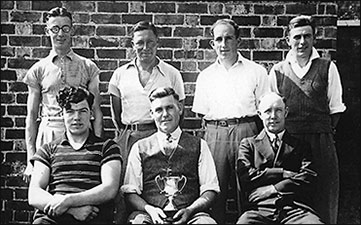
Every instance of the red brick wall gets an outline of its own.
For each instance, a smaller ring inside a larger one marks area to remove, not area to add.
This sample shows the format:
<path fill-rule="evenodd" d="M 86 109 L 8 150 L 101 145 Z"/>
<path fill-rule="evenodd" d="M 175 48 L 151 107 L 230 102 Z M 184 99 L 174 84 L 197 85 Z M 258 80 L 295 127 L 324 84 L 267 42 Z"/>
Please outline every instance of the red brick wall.
<path fill-rule="evenodd" d="M 208 44 L 210 27 L 215 20 L 226 17 L 234 19 L 242 28 L 241 35 L 243 41 L 239 48 L 245 57 L 262 64 L 269 70 L 273 64 L 283 59 L 288 49 L 284 38 L 285 26 L 290 18 L 301 13 L 315 15 L 319 25 L 316 48 L 324 55 L 335 59 L 337 28 L 337 6 L 336 1 L 267 1 L 232 1 L 228 2 L 218 1 L 203 2 L 197 1 L 81 1 L 1 1 L 1 156 L 1 223 L 27 223 L 31 222 L 32 208 L 27 203 L 27 184 L 22 181 L 21 174 L 25 166 L 26 159 L 25 140 L 25 127 L 27 88 L 25 84 L 20 81 L 28 69 L 39 59 L 46 56 L 51 48 L 50 43 L 44 32 L 44 13 L 54 6 L 65 6 L 72 12 L 76 30 L 73 40 L 73 47 L 76 52 L 93 60 L 101 70 L 100 78 L 101 82 L 102 109 L 104 116 L 105 131 L 108 137 L 114 137 L 114 127 L 111 120 L 109 95 L 106 94 L 109 79 L 116 68 L 129 61 L 133 56 L 130 44 L 129 30 L 138 20 L 150 20 L 160 28 L 161 43 L 158 52 L 158 56 L 177 67 L 181 72 L 185 83 L 186 105 L 184 128 L 197 135 L 202 135 L 201 122 L 191 110 L 195 83 L 198 73 L 215 60 L 215 54 Z M 230 199 L 229 210 L 231 217 L 230 222 L 234 222 L 234 205 Z"/>

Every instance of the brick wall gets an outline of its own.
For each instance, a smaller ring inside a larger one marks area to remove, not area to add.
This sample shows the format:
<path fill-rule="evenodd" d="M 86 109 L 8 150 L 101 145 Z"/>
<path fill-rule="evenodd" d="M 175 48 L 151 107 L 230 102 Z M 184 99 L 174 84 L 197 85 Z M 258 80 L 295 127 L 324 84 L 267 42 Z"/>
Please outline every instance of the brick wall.
<path fill-rule="evenodd" d="M 201 122 L 191 110 L 196 79 L 199 72 L 213 62 L 216 56 L 208 44 L 210 27 L 218 18 L 233 18 L 240 26 L 243 41 L 239 48 L 245 57 L 262 64 L 269 70 L 273 64 L 283 59 L 288 49 L 284 37 L 286 25 L 290 18 L 301 13 L 315 15 L 319 26 L 316 47 L 321 54 L 335 59 L 337 28 L 337 1 L 231 1 L 227 2 L 219 1 L 189 1 L 185 2 L 177 1 L 1 1 L 1 8 L 1 156 L 1 223 L 30 223 L 33 210 L 27 203 L 27 184 L 22 181 L 21 174 L 25 167 L 26 160 L 25 137 L 25 127 L 27 86 L 20 81 L 28 69 L 41 58 L 46 56 L 51 48 L 49 39 L 44 32 L 44 13 L 55 6 L 66 6 L 73 14 L 76 31 L 73 40 L 74 51 L 93 60 L 101 70 L 100 83 L 106 137 L 114 137 L 114 128 L 111 119 L 109 94 L 106 94 L 108 83 L 113 71 L 118 67 L 130 61 L 134 54 L 131 49 L 129 32 L 132 25 L 141 20 L 150 20 L 159 27 L 161 39 L 158 56 L 178 68 L 181 72 L 185 83 L 186 105 L 184 129 L 196 135 L 202 135 Z M 230 221 L 234 221 L 234 205 L 230 199 L 228 208 Z"/>

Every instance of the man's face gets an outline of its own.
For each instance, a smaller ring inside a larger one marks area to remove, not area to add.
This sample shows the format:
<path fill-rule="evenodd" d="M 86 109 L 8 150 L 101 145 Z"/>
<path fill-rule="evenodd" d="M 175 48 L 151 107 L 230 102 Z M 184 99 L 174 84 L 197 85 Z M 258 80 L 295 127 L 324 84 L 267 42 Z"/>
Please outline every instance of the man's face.
<path fill-rule="evenodd" d="M 312 27 L 308 25 L 307 26 L 303 26 L 294 28 L 290 30 L 287 40 L 288 45 L 292 48 L 290 49 L 295 52 L 298 58 L 299 57 L 303 58 L 307 58 L 311 55 L 312 51 L 312 48 L 314 44 L 314 37 L 312 29 Z"/>
<path fill-rule="evenodd" d="M 48 21 L 47 22 L 46 32 L 48 36 L 50 36 L 53 48 L 65 51 L 69 50 L 71 46 L 71 38 L 73 31 L 73 29 L 70 18 L 66 17 L 59 16 L 57 17 L 50 17 Z"/>
<path fill-rule="evenodd" d="M 233 62 L 237 57 L 238 38 L 235 35 L 235 31 L 234 27 L 228 24 L 219 24 L 214 28 L 213 32 L 214 36 L 210 43 L 213 48 L 216 52 L 218 56 L 218 58 L 222 61 L 226 61 Z"/>
<path fill-rule="evenodd" d="M 167 97 L 159 98 L 155 99 L 151 104 L 151 115 L 155 122 L 159 130 L 165 133 L 170 133 L 172 132 L 178 127 L 181 114 L 182 114 L 182 106 L 180 102 L 176 100 L 173 96 L 165 96 Z"/>
<path fill-rule="evenodd" d="M 67 131 L 71 133 L 73 135 L 83 135 L 87 133 L 89 128 L 90 128 L 90 123 L 91 111 L 89 107 L 88 102 L 84 100 L 78 103 L 71 103 L 71 108 L 69 109 L 63 109 L 63 115 L 65 124 Z"/>
<path fill-rule="evenodd" d="M 259 115 L 263 122 L 264 127 L 270 132 L 273 133 L 278 133 L 284 130 L 285 124 L 285 119 L 288 113 L 288 110 L 280 97 L 275 95 L 270 95 L 263 98 L 262 101 L 259 106 Z"/>
<path fill-rule="evenodd" d="M 142 30 L 140 31 L 134 32 L 132 43 L 137 56 L 138 60 L 145 63 L 149 63 L 153 61 L 155 59 L 157 50 L 158 42 L 158 40 L 156 36 L 153 32 L 152 30 Z"/>

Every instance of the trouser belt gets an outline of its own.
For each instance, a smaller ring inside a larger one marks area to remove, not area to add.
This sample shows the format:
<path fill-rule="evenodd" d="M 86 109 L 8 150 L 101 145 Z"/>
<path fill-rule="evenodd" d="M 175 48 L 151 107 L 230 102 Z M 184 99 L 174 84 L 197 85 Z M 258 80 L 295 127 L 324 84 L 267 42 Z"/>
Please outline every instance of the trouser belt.
<path fill-rule="evenodd" d="M 257 116 L 245 116 L 247 117 L 236 118 L 220 120 L 206 120 L 206 124 L 210 124 L 223 127 L 227 127 L 232 125 L 236 125 L 244 123 L 255 122 Z"/>

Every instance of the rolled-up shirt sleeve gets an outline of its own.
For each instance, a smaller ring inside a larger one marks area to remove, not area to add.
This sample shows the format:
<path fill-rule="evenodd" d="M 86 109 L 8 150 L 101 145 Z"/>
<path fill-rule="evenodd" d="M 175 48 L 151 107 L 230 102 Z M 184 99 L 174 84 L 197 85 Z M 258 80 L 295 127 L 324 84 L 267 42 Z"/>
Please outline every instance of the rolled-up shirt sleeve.
<path fill-rule="evenodd" d="M 342 100 L 342 87 L 340 77 L 338 70 L 336 66 L 332 61 L 329 68 L 329 75 L 328 82 L 329 84 L 328 89 L 328 93 L 327 93 L 329 101 L 330 114 L 338 113 L 346 111 L 346 107 Z"/>
<path fill-rule="evenodd" d="M 205 191 L 209 191 L 210 190 L 219 193 L 220 191 L 219 183 L 216 171 L 216 169 L 214 161 L 208 146 L 206 142 L 202 139 L 201 142 L 201 151 L 199 159 L 199 164 L 198 168 L 199 176 L 200 192 L 201 196 Z"/>
<path fill-rule="evenodd" d="M 128 162 L 126 170 L 124 179 L 124 183 L 121 188 L 122 193 L 136 193 L 140 195 L 141 195 L 143 188 L 142 180 L 143 178 L 141 159 L 139 153 L 138 143 L 134 143 L 129 154 L 128 158 Z"/>

